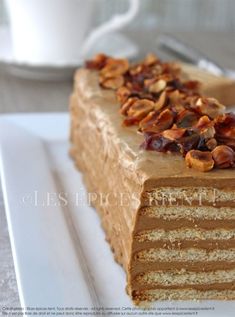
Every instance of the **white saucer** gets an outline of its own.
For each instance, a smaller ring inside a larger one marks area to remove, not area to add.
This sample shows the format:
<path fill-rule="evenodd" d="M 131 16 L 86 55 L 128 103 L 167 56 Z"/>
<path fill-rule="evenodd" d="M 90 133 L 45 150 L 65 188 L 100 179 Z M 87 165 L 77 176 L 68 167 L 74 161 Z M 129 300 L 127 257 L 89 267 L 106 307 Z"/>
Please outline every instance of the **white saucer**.
<path fill-rule="evenodd" d="M 22 63 L 16 60 L 14 57 L 10 34 L 10 31 L 8 27 L 0 27 L 0 69 L 3 69 L 7 72 L 19 77 L 34 79 L 51 80 L 62 80 L 66 79 L 71 78 L 73 74 L 75 69 L 84 62 L 82 59 L 78 60 L 76 63 L 62 62 L 58 62 L 54 59 L 53 63 L 43 64 L 35 64 L 30 62 L 26 63 Z M 102 52 L 115 57 L 121 57 L 132 58 L 138 54 L 138 48 L 134 43 L 121 33 L 116 32 L 114 33 L 110 33 L 101 39 L 97 43 L 94 49 L 90 53 L 89 51 L 89 56 L 93 56 L 97 53 Z"/>

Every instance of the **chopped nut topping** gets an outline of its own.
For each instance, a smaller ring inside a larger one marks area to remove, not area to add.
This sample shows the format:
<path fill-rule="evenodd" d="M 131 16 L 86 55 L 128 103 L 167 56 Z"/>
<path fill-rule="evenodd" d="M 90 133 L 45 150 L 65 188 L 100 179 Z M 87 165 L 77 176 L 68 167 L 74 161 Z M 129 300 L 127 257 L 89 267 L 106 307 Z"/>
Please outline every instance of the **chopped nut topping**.
<path fill-rule="evenodd" d="M 196 105 L 199 109 L 201 113 L 207 115 L 211 118 L 213 119 L 217 117 L 218 115 L 223 114 L 224 110 L 225 110 L 225 106 L 224 106 L 217 101 L 216 99 L 212 98 L 204 98 L 202 97 L 197 100 Z"/>
<path fill-rule="evenodd" d="M 134 97 L 127 99 L 125 103 L 123 103 L 122 108 L 121 106 L 120 113 L 123 115 L 127 115 L 130 108 L 133 104 L 134 102 L 138 100 L 138 98 Z"/>
<path fill-rule="evenodd" d="M 108 89 L 112 89 L 115 90 L 121 87 L 124 83 L 124 77 L 120 75 L 116 77 L 106 78 L 102 78 L 101 76 L 100 82 L 101 86 Z"/>
<path fill-rule="evenodd" d="M 217 117 L 215 120 L 215 126 L 216 134 L 221 137 L 226 138 L 235 138 L 235 114 L 231 113 L 227 113 Z"/>
<path fill-rule="evenodd" d="M 205 140 L 208 140 L 214 138 L 215 134 L 215 130 L 213 126 L 209 126 L 209 127 L 202 130 L 200 134 Z"/>
<path fill-rule="evenodd" d="M 168 109 L 163 110 L 160 114 L 156 111 L 154 112 L 150 112 L 140 123 L 140 127 L 141 131 L 146 132 L 151 132 L 157 133 L 165 130 L 170 128 L 171 127 L 173 123 L 174 117 L 173 113 Z"/>
<path fill-rule="evenodd" d="M 155 102 L 155 107 L 154 105 L 155 110 L 160 111 L 158 110 L 162 109 L 165 104 L 166 98 L 166 93 L 167 92 L 163 91 L 160 96 L 158 100 Z"/>
<path fill-rule="evenodd" d="M 140 132 L 141 130 L 142 132 L 146 130 L 151 127 L 153 127 L 154 123 L 156 122 L 159 115 L 159 112 L 155 111 L 150 111 L 152 112 L 149 112 L 147 116 L 143 119 L 141 120 L 139 124 L 140 128 Z"/>
<path fill-rule="evenodd" d="M 147 66 L 138 64 L 133 66 L 129 69 L 129 72 L 131 76 L 135 76 L 139 74 L 144 73 L 145 69 L 146 71 L 146 67 Z"/>
<path fill-rule="evenodd" d="M 102 76 L 107 78 L 114 77 L 121 75 L 123 75 L 129 68 L 129 64 L 128 60 L 124 59 L 114 59 L 110 58 L 108 59 L 107 59 L 105 67 L 101 69 L 100 74 Z"/>
<path fill-rule="evenodd" d="M 187 135 L 185 132 L 185 135 L 177 141 L 180 153 L 184 156 L 187 152 L 193 149 L 200 149 L 200 135 L 194 131 L 187 130 Z"/>
<path fill-rule="evenodd" d="M 212 169 L 214 165 L 214 160 L 213 160 L 211 152 L 204 152 L 197 150 L 192 150 L 187 153 L 185 158 L 187 166 L 191 168 L 192 167 L 200 171 L 204 172 L 208 171 Z"/>
<path fill-rule="evenodd" d="M 218 145 L 212 152 L 212 156 L 214 160 L 215 164 L 216 167 L 221 168 L 228 168 L 234 166 L 235 156 L 235 152 L 229 147 L 225 145 Z"/>
<path fill-rule="evenodd" d="M 146 134 L 145 137 L 145 139 L 142 145 L 140 146 L 144 149 L 153 151 L 164 152 L 177 152 L 178 150 L 178 148 L 174 141 L 165 138 L 160 134 Z"/>
<path fill-rule="evenodd" d="M 154 102 L 150 100 L 146 99 L 137 99 L 130 108 L 127 113 L 129 117 L 130 116 L 135 115 L 135 113 L 139 111 L 143 111 L 149 113 L 152 109 L 153 111 L 154 106 Z"/>
<path fill-rule="evenodd" d="M 86 63 L 86 68 L 91 69 L 97 70 L 101 70 L 105 65 L 107 60 L 107 56 L 103 54 L 98 54 L 92 59 L 94 60 L 88 60 Z"/>
<path fill-rule="evenodd" d="M 187 110 L 183 110 L 183 111 L 179 113 L 176 119 L 176 123 L 177 127 L 184 128 L 191 127 L 195 125 L 198 120 L 198 115 L 195 113 L 191 111 Z"/>
<path fill-rule="evenodd" d="M 207 149 L 212 151 L 217 145 L 217 142 L 215 138 L 212 138 L 207 141 L 206 142 L 206 147 L 209 148 Z"/>
<path fill-rule="evenodd" d="M 185 133 L 186 129 L 182 128 L 171 128 L 173 129 L 169 129 L 162 132 L 162 136 L 166 138 L 167 139 L 174 141 L 179 139 L 182 138 Z"/>
<path fill-rule="evenodd" d="M 126 59 L 115 59 L 99 53 L 94 59 L 86 62 L 86 68 L 98 71 L 100 86 L 107 89 L 112 89 L 116 91 L 117 100 L 120 104 L 120 113 L 125 117 L 123 121 L 124 126 L 137 125 L 138 131 L 142 132 L 144 140 L 142 147 L 147 150 L 162 152 L 177 152 L 185 157 L 187 165 L 201 171 L 207 171 L 213 168 L 226 168 L 235 166 L 235 113 L 224 113 L 225 107 L 216 99 L 203 96 L 199 90 L 201 84 L 197 81 L 189 80 L 182 74 L 179 65 L 175 63 L 163 63 L 155 54 L 148 54 L 142 62 L 130 65 Z"/>
<path fill-rule="evenodd" d="M 214 138 L 215 134 L 214 122 L 210 120 L 208 116 L 202 116 L 198 121 L 196 125 L 195 126 L 200 132 L 200 134 L 206 142 L 211 139 Z"/>
<path fill-rule="evenodd" d="M 158 93 L 165 89 L 167 84 L 165 80 L 161 79 L 151 84 L 148 88 L 148 90 L 152 93 Z"/>
<path fill-rule="evenodd" d="M 131 94 L 131 92 L 127 87 L 123 86 L 122 86 L 120 87 L 119 87 L 116 93 L 118 101 L 122 104 L 123 104 L 127 101 Z"/>
<path fill-rule="evenodd" d="M 145 65 L 151 66 L 157 63 L 159 59 L 158 59 L 156 55 L 152 53 L 148 53 L 150 54 L 147 54 L 143 62 Z"/>
<path fill-rule="evenodd" d="M 181 101 L 182 95 L 179 91 L 180 90 L 175 89 L 177 90 L 170 91 L 168 94 L 169 99 L 172 104 L 179 103 L 177 102 Z"/>
<path fill-rule="evenodd" d="M 203 130 L 209 127 L 210 126 L 211 126 L 212 121 L 210 120 L 208 116 L 205 115 L 201 117 L 200 118 L 196 124 L 195 127 L 202 131 Z"/>
<path fill-rule="evenodd" d="M 130 123 L 134 122 L 136 123 L 142 120 L 154 107 L 154 102 L 150 100 L 146 99 L 136 99 L 131 105 L 127 111 L 127 117 L 124 121 L 124 125 L 130 125 Z"/>

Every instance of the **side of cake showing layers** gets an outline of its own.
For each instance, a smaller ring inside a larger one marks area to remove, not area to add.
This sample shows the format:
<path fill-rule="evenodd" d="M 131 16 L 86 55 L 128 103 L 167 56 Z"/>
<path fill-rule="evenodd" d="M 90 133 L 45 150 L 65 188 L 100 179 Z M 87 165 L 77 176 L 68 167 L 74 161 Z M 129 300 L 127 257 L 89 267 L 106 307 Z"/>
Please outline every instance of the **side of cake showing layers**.
<path fill-rule="evenodd" d="M 233 191 L 201 187 L 183 187 L 179 188 L 161 187 L 143 193 L 143 205 L 140 209 L 136 222 L 133 245 L 133 255 L 131 263 L 132 277 L 131 281 L 133 297 L 140 300 L 189 299 L 234 299 L 235 291 L 235 195 Z"/>
<path fill-rule="evenodd" d="M 77 167 L 83 174 L 83 178 L 87 188 L 90 198 L 90 202 L 96 209 L 99 214 L 101 220 L 101 224 L 106 234 L 106 239 L 109 243 L 114 254 L 116 261 L 120 263 L 127 273 L 130 259 L 132 239 L 132 234 L 134 227 L 134 219 L 139 203 L 137 199 L 130 199 L 133 192 L 138 198 L 142 189 L 142 181 L 135 173 L 133 155 L 117 135 L 114 128 L 111 124 L 110 117 L 113 114 L 109 106 L 115 103 L 115 99 L 113 95 L 108 92 L 103 93 L 100 89 L 95 74 L 90 74 L 85 70 L 78 70 L 76 77 L 74 91 L 70 100 L 71 128 L 71 141 L 72 145 L 70 153 Z M 102 110 L 106 109 L 106 113 Z"/>
<path fill-rule="evenodd" d="M 235 299 L 235 170 L 214 170 L 208 173 L 202 173 L 186 167 L 183 159 L 179 155 L 141 150 L 142 135 L 136 132 L 136 127 L 123 127 L 122 118 L 118 112 L 119 105 L 113 90 L 101 89 L 97 72 L 81 68 L 76 74 L 73 94 L 70 101 L 71 127 L 71 155 L 76 165 L 82 172 L 93 205 L 99 213 L 103 227 L 116 259 L 125 269 L 127 276 L 127 292 L 135 302 L 169 299 Z"/>

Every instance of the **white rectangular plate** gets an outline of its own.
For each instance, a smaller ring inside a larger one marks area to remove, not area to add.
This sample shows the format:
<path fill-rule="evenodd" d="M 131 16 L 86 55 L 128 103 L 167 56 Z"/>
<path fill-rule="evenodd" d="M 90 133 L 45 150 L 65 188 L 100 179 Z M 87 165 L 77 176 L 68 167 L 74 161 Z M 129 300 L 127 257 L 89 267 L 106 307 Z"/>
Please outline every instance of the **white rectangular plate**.
<path fill-rule="evenodd" d="M 125 275 L 121 267 L 115 262 L 100 225 L 96 212 L 86 203 L 86 191 L 82 182 L 81 175 L 74 167 L 68 155 L 69 145 L 68 141 L 69 127 L 69 119 L 67 114 L 59 113 L 47 114 L 5 115 L 0 117 L 0 165 L 4 198 L 14 261 L 21 304 L 25 307 L 89 307 L 104 307 L 115 308 L 116 312 L 130 312 L 134 307 L 125 292 Z M 172 316 L 190 316 L 195 315 L 203 317 L 216 316 L 234 316 L 235 302 L 204 301 L 198 302 L 171 302 L 167 301 L 155 303 L 155 315 L 162 316 L 166 313 Z M 132 315 L 138 315 L 140 311 L 132 311 Z M 141 310 L 143 316 L 148 313 Z"/>

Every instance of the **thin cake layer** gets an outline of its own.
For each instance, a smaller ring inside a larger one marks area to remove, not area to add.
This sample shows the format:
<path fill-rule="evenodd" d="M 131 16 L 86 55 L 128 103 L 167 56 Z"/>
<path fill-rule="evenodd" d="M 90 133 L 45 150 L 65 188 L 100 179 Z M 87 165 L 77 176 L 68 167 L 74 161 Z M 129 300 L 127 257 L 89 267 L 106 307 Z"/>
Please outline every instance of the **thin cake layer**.
<path fill-rule="evenodd" d="M 134 297 L 136 298 L 136 302 L 152 301 L 159 300 L 196 300 L 194 299 L 201 300 L 233 300 L 235 297 L 235 290 L 227 289 L 218 291 L 217 289 L 213 290 L 201 290 L 189 288 L 181 289 L 160 289 L 154 290 L 156 289 L 141 291 L 134 291 Z"/>
<path fill-rule="evenodd" d="M 197 220 L 221 220 L 223 221 L 230 220 L 228 221 L 235 220 L 235 208 L 231 207 L 223 206 L 224 207 L 216 206 L 218 207 L 212 206 L 182 206 L 151 206 L 142 207 L 140 213 L 142 216 L 146 216 L 153 219 L 150 220 L 153 221 L 155 219 L 174 220 L 188 218 L 186 219 L 191 220 L 194 222 Z"/>
<path fill-rule="evenodd" d="M 92 203 L 100 214 L 102 225 L 117 261 L 122 264 L 127 273 L 128 291 L 133 300 L 178 299 L 204 298 L 217 299 L 235 299 L 234 284 L 235 254 L 234 236 L 235 228 L 235 207 L 234 202 L 235 170 L 214 170 L 209 173 L 202 173 L 186 168 L 182 158 L 177 155 L 147 152 L 138 148 L 142 138 L 133 127 L 121 127 L 122 118 L 118 112 L 118 103 L 113 92 L 99 88 L 97 73 L 82 69 L 76 73 L 74 92 L 71 98 L 71 139 L 72 143 L 71 154 L 78 168 L 82 170 Z M 187 199 L 180 205 L 175 206 L 175 200 L 159 205 L 159 193 L 165 197 L 177 193 L 177 198 L 194 197 L 203 192 L 204 198 L 202 206 L 195 198 L 190 206 Z M 155 200 L 153 205 L 149 204 L 148 195 Z M 204 278 L 203 271 L 208 272 L 208 282 Z M 171 281 L 171 285 L 164 285 L 163 281 Z M 218 194 L 215 199 L 213 195 L 215 189 Z"/>
<path fill-rule="evenodd" d="M 225 283 L 231 283 L 231 280 L 235 280 L 235 269 L 231 270 L 220 270 L 208 272 L 193 272 L 187 271 L 184 269 L 179 270 L 169 271 L 168 272 L 162 271 L 153 271 L 143 274 L 139 274 L 135 281 L 140 283 L 144 283 L 151 286 L 157 285 L 166 286 L 170 286 L 193 285 L 202 285 L 206 284 L 210 285 L 216 283 L 220 284 Z M 234 287 L 235 289 L 235 284 Z"/>
<path fill-rule="evenodd" d="M 224 241 L 227 240 L 233 240 L 235 237 L 235 229 L 223 229 L 223 228 L 207 230 L 199 228 L 195 229 L 196 228 L 181 228 L 183 229 L 169 230 L 169 231 L 164 229 L 148 230 L 142 231 L 136 235 L 136 239 L 140 242 L 151 241 L 151 242 L 162 241 L 168 241 L 173 242 L 181 240 L 195 241 L 196 240 L 220 240 Z"/>

